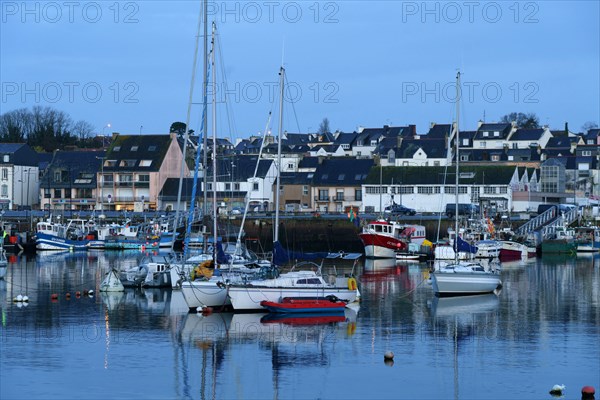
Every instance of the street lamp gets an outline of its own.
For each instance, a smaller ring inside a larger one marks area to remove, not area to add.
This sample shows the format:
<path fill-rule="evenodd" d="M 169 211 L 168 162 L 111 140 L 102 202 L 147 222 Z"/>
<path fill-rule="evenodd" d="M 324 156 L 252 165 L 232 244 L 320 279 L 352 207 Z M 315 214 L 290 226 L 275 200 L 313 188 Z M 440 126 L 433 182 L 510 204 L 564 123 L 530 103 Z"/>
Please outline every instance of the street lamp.
<path fill-rule="evenodd" d="M 102 132 L 102 136 L 105 136 L 105 129 L 107 128 L 111 128 L 111 124 L 109 123 L 108 123 L 104 126 L 103 127 Z"/>

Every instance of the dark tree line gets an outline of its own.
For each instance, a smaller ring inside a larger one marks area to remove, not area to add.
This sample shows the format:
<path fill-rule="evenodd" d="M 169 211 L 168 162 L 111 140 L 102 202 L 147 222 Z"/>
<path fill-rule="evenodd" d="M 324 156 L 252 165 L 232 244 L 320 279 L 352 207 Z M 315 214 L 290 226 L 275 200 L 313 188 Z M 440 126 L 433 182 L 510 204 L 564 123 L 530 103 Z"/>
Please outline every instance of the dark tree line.
<path fill-rule="evenodd" d="M 0 115 L 0 142 L 11 143 L 26 143 L 37 151 L 51 152 L 57 149 L 64 149 L 70 146 L 75 146 L 81 148 L 93 148 L 102 146 L 101 138 L 96 138 L 94 134 L 94 127 L 89 123 L 83 120 L 75 121 L 65 112 L 48 107 L 34 106 L 31 110 L 27 108 L 13 110 Z"/>

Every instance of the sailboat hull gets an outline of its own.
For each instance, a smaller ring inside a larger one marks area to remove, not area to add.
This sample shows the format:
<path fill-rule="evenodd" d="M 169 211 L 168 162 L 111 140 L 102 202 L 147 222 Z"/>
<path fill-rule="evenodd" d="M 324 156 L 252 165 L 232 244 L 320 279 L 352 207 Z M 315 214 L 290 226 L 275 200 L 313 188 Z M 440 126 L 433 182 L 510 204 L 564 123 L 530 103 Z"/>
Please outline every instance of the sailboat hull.
<path fill-rule="evenodd" d="M 239 286 L 229 286 L 228 295 L 234 310 L 266 310 L 261 304 L 262 301 L 275 302 L 280 302 L 284 297 L 303 298 L 322 298 L 332 295 L 346 302 L 350 303 L 355 301 L 357 296 L 357 291 L 348 289 L 347 287 L 334 287 L 322 288 L 310 287 L 306 288 L 290 287 L 285 288 L 279 287 L 261 287 Z"/>
<path fill-rule="evenodd" d="M 209 281 L 184 281 L 181 288 L 185 301 L 191 311 L 194 311 L 200 307 L 217 307 L 230 306 L 231 303 L 227 295 L 227 289 L 222 285 L 218 285 L 217 283 L 222 281 L 207 280 Z"/>
<path fill-rule="evenodd" d="M 441 296 L 471 295 L 478 294 L 492 293 L 497 289 L 501 287 L 502 283 L 498 274 L 470 272 L 435 272 L 431 274 L 433 289 L 436 295 Z"/>

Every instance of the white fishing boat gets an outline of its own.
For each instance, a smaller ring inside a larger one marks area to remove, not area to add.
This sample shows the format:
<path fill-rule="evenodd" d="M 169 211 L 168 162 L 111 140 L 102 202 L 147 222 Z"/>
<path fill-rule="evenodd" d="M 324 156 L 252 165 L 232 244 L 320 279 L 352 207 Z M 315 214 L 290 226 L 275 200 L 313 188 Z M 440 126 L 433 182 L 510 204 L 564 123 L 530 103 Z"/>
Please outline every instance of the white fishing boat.
<path fill-rule="evenodd" d="M 472 260 L 468 260 L 462 261 L 458 259 L 458 251 L 463 247 L 469 246 L 469 244 L 463 241 L 460 236 L 456 236 L 456 240 L 454 244 L 456 245 L 455 258 L 452 262 L 439 262 L 435 264 L 431 275 L 431 279 L 434 292 L 437 296 L 470 295 L 475 294 L 491 293 L 500 288 L 502 284 L 498 270 L 492 267 L 485 268 L 482 263 Z M 455 187 L 456 205 L 459 201 L 459 148 L 460 143 L 459 136 L 459 114 L 458 99 L 460 99 L 460 71 L 457 75 L 457 113 L 455 142 L 455 164 L 456 168 L 455 179 Z M 458 223 L 458 218 L 455 214 L 455 232 L 459 232 Z M 458 214 L 458 208 L 455 213 Z"/>

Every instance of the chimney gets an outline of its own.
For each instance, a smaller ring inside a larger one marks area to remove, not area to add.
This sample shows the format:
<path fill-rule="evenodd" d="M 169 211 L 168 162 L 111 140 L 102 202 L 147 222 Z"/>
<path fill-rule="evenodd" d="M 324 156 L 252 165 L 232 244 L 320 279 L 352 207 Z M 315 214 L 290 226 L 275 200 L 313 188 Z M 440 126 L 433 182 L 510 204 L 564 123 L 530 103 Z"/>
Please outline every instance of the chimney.
<path fill-rule="evenodd" d="M 115 140 L 119 135 L 119 133 L 117 132 L 112 132 L 112 139 Z"/>
<path fill-rule="evenodd" d="M 569 131 L 568 126 L 568 122 L 565 122 L 565 127 L 564 129 L 567 136 L 568 136 Z"/>
<path fill-rule="evenodd" d="M 417 125 L 409 125 L 410 138 L 411 137 L 413 137 L 417 135 L 416 126 Z"/>

